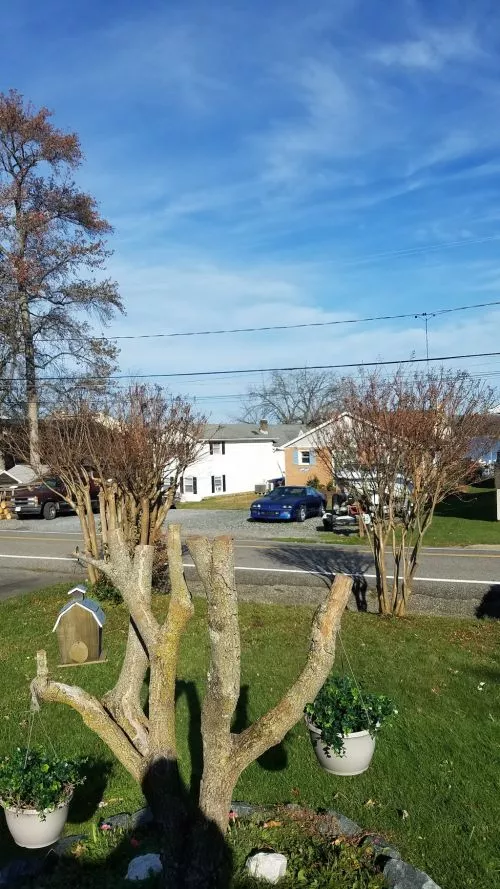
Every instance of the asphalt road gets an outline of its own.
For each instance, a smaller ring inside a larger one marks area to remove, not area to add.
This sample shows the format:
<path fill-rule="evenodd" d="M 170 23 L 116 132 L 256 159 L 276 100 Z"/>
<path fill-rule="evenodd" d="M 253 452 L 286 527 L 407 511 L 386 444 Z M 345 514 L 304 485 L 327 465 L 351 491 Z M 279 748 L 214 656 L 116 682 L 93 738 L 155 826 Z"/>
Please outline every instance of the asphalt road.
<path fill-rule="evenodd" d="M 241 587 L 277 587 L 282 589 L 284 601 L 301 600 L 301 589 L 318 590 L 318 595 L 329 578 L 338 571 L 354 575 L 360 603 L 374 584 L 373 559 L 369 551 L 339 544 L 331 545 L 300 544 L 244 538 L 235 541 L 237 582 Z M 50 523 L 39 521 L 5 523 L 0 526 L 0 599 L 68 578 L 79 579 L 83 573 L 74 556 L 75 547 L 82 544 L 76 518 L 67 517 Z M 426 549 L 422 552 L 415 581 L 415 592 L 426 606 L 420 610 L 443 610 L 440 605 L 434 608 L 424 600 L 448 603 L 444 610 L 453 613 L 472 613 L 484 601 L 498 615 L 500 599 L 500 545 L 498 549 L 445 548 L 441 549 Z M 185 561 L 188 579 L 195 576 L 189 555 L 186 550 Z"/>

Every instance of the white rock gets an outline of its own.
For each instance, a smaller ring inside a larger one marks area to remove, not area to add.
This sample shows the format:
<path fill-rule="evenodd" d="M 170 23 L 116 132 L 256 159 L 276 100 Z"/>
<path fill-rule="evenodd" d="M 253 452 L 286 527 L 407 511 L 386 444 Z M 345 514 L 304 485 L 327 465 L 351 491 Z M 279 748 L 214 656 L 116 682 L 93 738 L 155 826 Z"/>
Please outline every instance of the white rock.
<path fill-rule="evenodd" d="M 248 858 L 246 863 L 246 867 L 250 874 L 256 878 L 260 879 L 272 884 L 276 883 L 286 874 L 287 864 L 287 857 L 280 853 L 270 853 L 260 852 Z"/>
<path fill-rule="evenodd" d="M 134 881 L 138 881 L 145 880 L 153 874 L 159 873 L 163 870 L 159 854 L 148 853 L 148 854 L 136 857 L 130 861 L 126 877 L 127 880 Z"/>

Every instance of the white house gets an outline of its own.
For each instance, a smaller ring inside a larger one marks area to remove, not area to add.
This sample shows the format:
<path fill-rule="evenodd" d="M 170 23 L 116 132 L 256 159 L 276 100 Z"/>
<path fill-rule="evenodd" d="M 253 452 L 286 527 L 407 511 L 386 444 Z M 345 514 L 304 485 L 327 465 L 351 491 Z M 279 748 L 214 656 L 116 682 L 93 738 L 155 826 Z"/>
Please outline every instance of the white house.
<path fill-rule="evenodd" d="M 181 499 L 185 501 L 199 501 L 205 497 L 218 494 L 254 491 L 260 486 L 264 488 L 271 486 L 272 481 L 283 478 L 285 474 L 285 465 L 282 445 L 302 433 L 302 426 L 284 424 L 270 425 L 264 420 L 258 426 L 250 423 L 219 424 L 207 424 L 204 431 L 202 451 L 196 461 L 185 471 L 180 484 Z"/>

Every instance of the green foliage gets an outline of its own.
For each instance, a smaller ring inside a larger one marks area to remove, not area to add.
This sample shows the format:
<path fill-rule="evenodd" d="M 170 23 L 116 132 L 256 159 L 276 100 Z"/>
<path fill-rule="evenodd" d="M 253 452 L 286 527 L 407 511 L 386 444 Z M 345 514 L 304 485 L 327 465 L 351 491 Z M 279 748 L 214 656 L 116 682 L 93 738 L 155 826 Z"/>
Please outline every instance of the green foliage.
<path fill-rule="evenodd" d="M 111 580 L 104 575 L 102 573 L 96 583 L 88 584 L 88 591 L 90 596 L 100 602 L 110 602 L 114 604 L 117 604 L 121 602 L 121 596 L 119 590 L 114 585 Z"/>
<path fill-rule="evenodd" d="M 309 826 L 278 821 L 265 822 L 261 825 L 244 821 L 231 827 L 228 836 L 228 843 L 233 854 L 234 864 L 234 875 L 232 885 L 235 889 L 245 889 L 256 885 L 255 880 L 246 873 L 245 864 L 247 857 L 256 851 L 277 851 L 287 856 L 287 874 L 279 883 L 284 889 L 295 889 L 301 887 L 305 889 L 376 889 L 386 886 L 384 878 L 378 871 L 369 852 L 345 841 L 328 839 L 317 835 Z"/>
<path fill-rule="evenodd" d="M 308 478 L 306 482 L 307 486 L 311 487 L 315 489 L 320 489 L 321 485 L 320 481 L 317 475 L 313 475 Z"/>
<path fill-rule="evenodd" d="M 40 812 L 52 811 L 70 798 L 75 787 L 84 781 L 82 770 L 86 760 L 73 760 L 60 758 L 54 755 L 47 755 L 41 747 L 30 750 L 17 747 L 13 753 L 0 760 L 0 798 L 7 807 L 18 809 L 35 809 Z"/>
<path fill-rule="evenodd" d="M 363 693 L 355 682 L 348 677 L 330 675 L 313 703 L 306 705 L 305 712 L 308 717 L 321 731 L 323 744 L 332 748 L 337 755 L 343 755 L 345 751 L 343 737 L 349 733 L 368 730 L 373 737 L 385 721 L 398 712 L 390 699 L 384 695 Z"/>

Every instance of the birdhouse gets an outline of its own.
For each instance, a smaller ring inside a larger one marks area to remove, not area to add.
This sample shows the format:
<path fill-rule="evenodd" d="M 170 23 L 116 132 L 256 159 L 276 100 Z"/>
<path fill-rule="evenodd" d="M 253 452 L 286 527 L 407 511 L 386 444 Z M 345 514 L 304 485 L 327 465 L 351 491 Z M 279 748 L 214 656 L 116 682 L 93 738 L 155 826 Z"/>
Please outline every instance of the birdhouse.
<path fill-rule="evenodd" d="M 61 661 L 60 666 L 65 666 L 101 662 L 105 659 L 102 650 L 102 629 L 105 622 L 105 615 L 98 602 L 86 596 L 86 588 L 82 586 L 76 586 L 68 594 L 71 598 L 60 611 L 53 629 L 56 633 L 59 645 Z"/>

